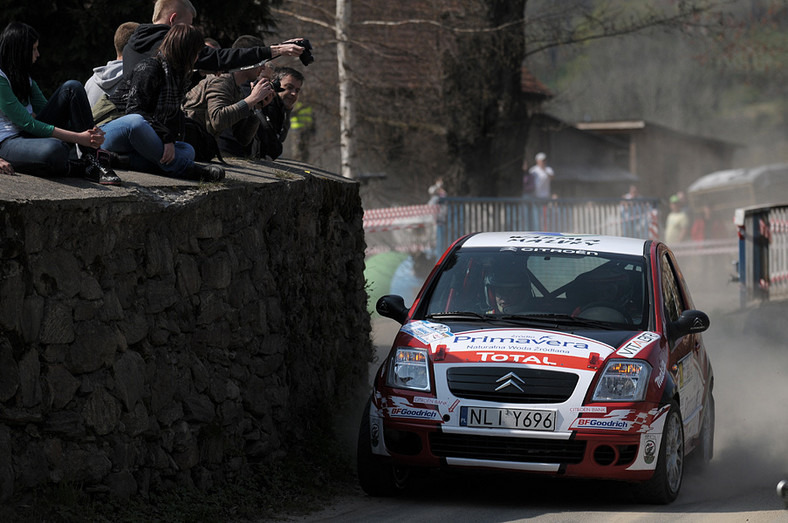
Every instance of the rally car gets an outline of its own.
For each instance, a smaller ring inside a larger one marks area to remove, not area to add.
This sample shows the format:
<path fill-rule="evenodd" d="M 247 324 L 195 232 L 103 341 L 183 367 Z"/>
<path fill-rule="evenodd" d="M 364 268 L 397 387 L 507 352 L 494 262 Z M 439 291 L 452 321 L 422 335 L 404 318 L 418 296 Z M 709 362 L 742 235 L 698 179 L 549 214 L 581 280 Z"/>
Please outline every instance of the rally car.
<path fill-rule="evenodd" d="M 604 236 L 533 232 L 476 233 L 459 239 L 442 255 L 409 309 L 402 297 L 390 295 L 378 299 L 377 312 L 402 324 L 388 356 L 376 374 L 372 393 L 360 423 L 358 446 L 358 475 L 363 491 L 375 496 L 395 494 L 406 486 L 410 473 L 416 468 L 450 468 L 513 471 L 569 477 L 613 479 L 631 483 L 640 500 L 651 503 L 670 503 L 680 494 L 686 456 L 693 452 L 701 465 L 712 459 L 715 416 L 712 367 L 700 334 L 709 327 L 709 316 L 695 308 L 675 258 L 666 245 L 656 241 Z"/>

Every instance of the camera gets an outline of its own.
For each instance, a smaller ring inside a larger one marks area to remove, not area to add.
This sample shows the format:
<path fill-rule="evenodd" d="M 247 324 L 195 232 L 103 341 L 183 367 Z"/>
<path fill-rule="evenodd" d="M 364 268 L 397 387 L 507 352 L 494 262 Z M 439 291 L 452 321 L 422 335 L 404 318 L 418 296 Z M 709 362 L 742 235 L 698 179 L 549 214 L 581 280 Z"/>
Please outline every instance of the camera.
<path fill-rule="evenodd" d="M 299 57 L 300 60 L 304 66 L 308 66 L 310 63 L 314 62 L 314 58 L 311 52 L 312 47 L 308 39 L 303 39 L 292 42 L 294 44 L 304 48 L 304 50 Z"/>

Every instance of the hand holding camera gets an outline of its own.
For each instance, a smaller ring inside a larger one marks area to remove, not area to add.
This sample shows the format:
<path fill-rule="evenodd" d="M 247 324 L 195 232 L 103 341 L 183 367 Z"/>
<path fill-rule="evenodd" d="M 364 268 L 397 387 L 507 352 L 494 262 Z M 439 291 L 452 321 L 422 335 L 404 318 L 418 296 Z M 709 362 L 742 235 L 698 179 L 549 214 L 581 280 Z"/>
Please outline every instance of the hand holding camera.
<path fill-rule="evenodd" d="M 256 81 L 251 83 L 251 92 L 245 100 L 249 106 L 253 108 L 257 106 L 262 107 L 269 104 L 273 99 L 275 93 L 272 85 L 268 78 L 262 77 Z"/>
<path fill-rule="evenodd" d="M 312 48 L 311 44 L 308 39 L 299 38 L 290 40 L 278 45 L 271 46 L 272 57 L 283 56 L 298 56 L 304 66 L 307 66 L 314 61 L 314 57 L 311 52 Z"/>

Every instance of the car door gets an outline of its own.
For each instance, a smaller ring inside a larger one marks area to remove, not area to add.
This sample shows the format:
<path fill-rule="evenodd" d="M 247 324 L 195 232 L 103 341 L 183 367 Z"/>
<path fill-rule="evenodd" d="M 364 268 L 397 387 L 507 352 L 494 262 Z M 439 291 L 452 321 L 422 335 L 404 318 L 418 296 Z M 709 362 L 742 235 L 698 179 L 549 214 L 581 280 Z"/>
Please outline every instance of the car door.
<path fill-rule="evenodd" d="M 689 439 L 697 434 L 700 428 L 701 418 L 700 414 L 702 405 L 704 387 L 699 358 L 700 339 L 698 334 L 688 334 L 673 341 L 670 348 L 669 363 L 669 368 L 679 391 L 681 415 L 684 422 L 685 439 Z M 690 308 L 686 298 L 682 291 L 681 280 L 674 258 L 668 250 L 663 250 L 660 256 L 661 283 L 663 298 L 663 321 L 667 322 L 664 327 L 667 333 L 667 323 L 676 321 L 682 312 Z"/>

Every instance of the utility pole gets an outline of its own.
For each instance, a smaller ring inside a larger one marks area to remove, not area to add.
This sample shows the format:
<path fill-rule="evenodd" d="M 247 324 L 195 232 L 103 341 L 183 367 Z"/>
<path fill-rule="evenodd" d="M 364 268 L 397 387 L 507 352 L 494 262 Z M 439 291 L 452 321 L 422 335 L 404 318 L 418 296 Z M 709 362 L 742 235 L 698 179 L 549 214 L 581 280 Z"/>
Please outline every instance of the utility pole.
<path fill-rule="evenodd" d="M 336 30 L 339 100 L 340 122 L 340 172 L 343 177 L 355 179 L 356 175 L 353 171 L 353 162 L 355 158 L 355 139 L 353 135 L 354 127 L 354 107 L 351 92 L 352 88 L 348 33 L 351 20 L 351 0 L 336 0 Z"/>

